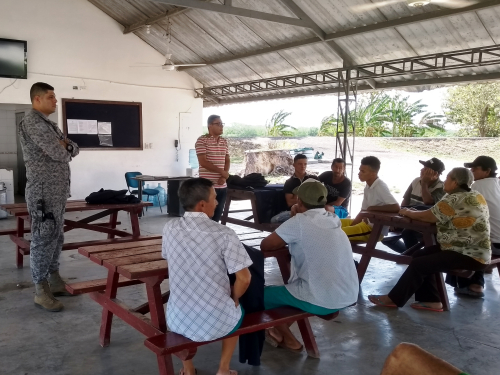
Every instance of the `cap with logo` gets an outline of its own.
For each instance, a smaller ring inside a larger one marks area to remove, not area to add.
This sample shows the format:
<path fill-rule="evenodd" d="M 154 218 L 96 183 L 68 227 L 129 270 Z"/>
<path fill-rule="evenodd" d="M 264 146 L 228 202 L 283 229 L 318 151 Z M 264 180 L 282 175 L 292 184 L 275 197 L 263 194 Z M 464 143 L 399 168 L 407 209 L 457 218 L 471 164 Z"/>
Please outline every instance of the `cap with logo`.
<path fill-rule="evenodd" d="M 484 170 L 491 169 L 492 172 L 495 172 L 497 170 L 497 166 L 495 161 L 493 158 L 486 156 L 478 156 L 473 162 L 469 163 L 464 163 L 464 167 L 470 168 L 475 167 L 480 167 Z"/>
<path fill-rule="evenodd" d="M 443 162 L 440 159 L 436 158 L 432 158 L 426 161 L 420 160 L 419 161 L 420 163 L 426 167 L 427 167 L 439 173 L 441 173 L 445 170 L 445 166 Z"/>
<path fill-rule="evenodd" d="M 297 195 L 300 200 L 305 203 L 309 205 L 314 206 L 325 205 L 327 202 L 327 197 L 328 193 L 326 188 L 320 181 L 310 178 L 306 180 L 300 185 L 293 190 L 293 194 Z"/>

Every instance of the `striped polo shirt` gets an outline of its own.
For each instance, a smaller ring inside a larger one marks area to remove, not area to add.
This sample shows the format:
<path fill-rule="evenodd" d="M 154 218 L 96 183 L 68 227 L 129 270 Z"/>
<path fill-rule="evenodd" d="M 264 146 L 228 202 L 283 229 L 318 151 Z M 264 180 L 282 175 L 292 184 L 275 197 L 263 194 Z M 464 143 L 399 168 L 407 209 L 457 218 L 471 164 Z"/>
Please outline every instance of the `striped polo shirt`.
<path fill-rule="evenodd" d="M 205 154 L 206 160 L 219 168 L 224 169 L 225 162 L 225 158 L 229 153 L 227 140 L 221 137 L 217 139 L 214 137 L 207 134 L 199 137 L 195 145 L 197 155 L 201 154 Z M 209 171 L 206 169 L 200 166 L 199 171 L 199 176 L 211 180 L 214 184 L 214 188 L 224 188 L 228 186 L 225 182 L 223 185 L 216 184 L 221 175 L 217 173 Z"/>

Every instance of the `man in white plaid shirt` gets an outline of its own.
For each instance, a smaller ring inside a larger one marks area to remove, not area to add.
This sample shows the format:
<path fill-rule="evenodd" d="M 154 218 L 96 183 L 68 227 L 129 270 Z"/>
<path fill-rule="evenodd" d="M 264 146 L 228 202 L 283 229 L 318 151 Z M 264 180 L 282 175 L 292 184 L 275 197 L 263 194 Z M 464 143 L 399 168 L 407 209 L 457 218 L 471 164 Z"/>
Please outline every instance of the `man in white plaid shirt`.
<path fill-rule="evenodd" d="M 246 292 L 252 278 L 248 268 L 253 262 L 233 230 L 211 220 L 217 205 L 215 190 L 211 181 L 203 178 L 197 178 L 184 181 L 179 190 L 179 199 L 186 212 L 182 218 L 169 221 L 163 231 L 162 255 L 168 261 L 170 296 L 167 306 L 167 322 L 170 329 L 194 341 L 209 341 L 229 335 L 240 327 L 244 314 L 238 299 Z M 235 371 L 229 369 L 229 364 L 239 337 L 233 337 L 222 340 L 222 350 L 221 359 L 217 375 L 236 375 Z M 180 373 L 186 375 L 195 375 L 194 364 L 190 361 L 183 361 L 183 368 Z M 232 289 L 227 274 L 235 274 L 236 280 Z"/>

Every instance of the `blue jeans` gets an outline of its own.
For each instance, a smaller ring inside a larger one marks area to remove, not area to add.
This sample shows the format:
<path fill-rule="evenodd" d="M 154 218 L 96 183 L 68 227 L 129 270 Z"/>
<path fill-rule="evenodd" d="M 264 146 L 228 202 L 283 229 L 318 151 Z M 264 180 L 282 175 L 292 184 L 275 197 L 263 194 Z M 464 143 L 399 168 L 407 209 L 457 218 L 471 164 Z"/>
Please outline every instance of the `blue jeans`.
<path fill-rule="evenodd" d="M 216 193 L 216 199 L 218 203 L 218 204 L 214 212 L 214 216 L 212 218 L 213 221 L 219 222 L 222 215 L 226 200 L 227 192 L 227 188 L 217 188 L 215 189 Z"/>
<path fill-rule="evenodd" d="M 286 221 L 291 218 L 291 211 L 284 211 L 272 217 L 270 221 L 272 222 L 270 223 L 282 223 Z"/>

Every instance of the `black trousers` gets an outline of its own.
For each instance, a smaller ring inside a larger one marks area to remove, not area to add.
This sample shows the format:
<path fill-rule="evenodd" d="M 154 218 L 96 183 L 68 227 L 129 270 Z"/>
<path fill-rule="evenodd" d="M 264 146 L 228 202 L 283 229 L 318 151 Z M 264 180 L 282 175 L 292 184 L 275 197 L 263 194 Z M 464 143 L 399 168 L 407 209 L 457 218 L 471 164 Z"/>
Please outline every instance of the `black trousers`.
<path fill-rule="evenodd" d="M 227 192 L 227 188 L 217 188 L 215 189 L 216 193 L 216 199 L 218 203 L 218 204 L 214 212 L 214 216 L 212 218 L 213 221 L 219 222 L 223 212 L 226 200 Z"/>
<path fill-rule="evenodd" d="M 422 233 L 409 229 L 404 229 L 401 233 L 401 239 L 397 238 L 391 238 L 385 239 L 381 242 L 391 249 L 399 253 L 403 253 L 405 251 L 418 243 L 422 238 Z"/>
<path fill-rule="evenodd" d="M 484 278 L 484 271 L 476 271 L 470 278 L 466 278 L 452 275 L 447 275 L 446 279 L 446 283 L 454 287 L 460 288 L 469 286 L 473 284 L 478 285 L 484 288 L 485 283 Z M 492 250 L 500 250 L 500 244 L 496 243 L 492 243 Z"/>
<path fill-rule="evenodd" d="M 239 301 L 246 313 L 250 313 L 264 310 L 264 258 L 261 251 L 246 245 L 244 246 L 253 263 L 249 268 L 252 277 L 249 287 L 241 297 Z M 247 363 L 253 366 L 259 366 L 265 337 L 265 330 L 254 332 L 239 336 L 239 359 L 240 363 Z M 230 284 L 233 285 L 236 279 L 235 274 L 229 275 Z"/>
<path fill-rule="evenodd" d="M 419 302 L 441 302 L 437 287 L 435 274 L 439 272 L 445 272 L 456 269 L 463 269 L 475 271 L 480 271 L 485 269 L 488 265 L 479 262 L 470 257 L 454 251 L 442 251 L 439 245 L 423 248 L 413 255 L 413 259 L 410 264 L 397 283 L 389 293 L 388 296 L 398 307 L 403 307 L 410 298 L 415 294 L 415 300 Z"/>

